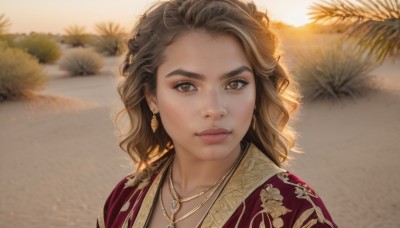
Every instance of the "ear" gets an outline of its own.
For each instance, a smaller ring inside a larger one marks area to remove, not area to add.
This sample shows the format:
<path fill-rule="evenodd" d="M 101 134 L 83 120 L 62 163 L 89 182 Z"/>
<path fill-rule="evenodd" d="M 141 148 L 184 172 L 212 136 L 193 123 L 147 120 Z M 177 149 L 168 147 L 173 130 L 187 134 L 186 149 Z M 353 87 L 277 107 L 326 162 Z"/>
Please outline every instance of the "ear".
<path fill-rule="evenodd" d="M 158 104 L 156 95 L 152 92 L 150 90 L 148 86 L 146 84 L 144 87 L 144 94 L 148 105 L 150 110 L 155 114 L 159 112 L 158 109 Z"/>

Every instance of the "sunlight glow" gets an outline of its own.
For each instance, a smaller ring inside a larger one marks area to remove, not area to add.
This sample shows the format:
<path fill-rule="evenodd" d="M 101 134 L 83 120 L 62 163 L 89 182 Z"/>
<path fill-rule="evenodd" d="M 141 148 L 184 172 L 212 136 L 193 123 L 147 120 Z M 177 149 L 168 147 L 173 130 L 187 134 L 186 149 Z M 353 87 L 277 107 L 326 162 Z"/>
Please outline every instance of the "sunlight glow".
<path fill-rule="evenodd" d="M 63 34 L 65 28 L 71 25 L 78 25 L 86 27 L 88 32 L 95 32 L 94 27 L 96 23 L 107 21 L 113 21 L 120 24 L 129 30 L 135 22 L 140 14 L 153 3 L 158 0 L 121 0 L 117 3 L 113 1 L 100 1 L 94 5 L 91 1 L 72 0 L 65 1 L 35 0 L 37 1 L 21 0 L 17 1 L 11 0 L 2 0 L 1 6 L 2 10 L 0 14 L 5 14 L 10 20 L 11 24 L 9 32 L 13 33 L 46 32 Z M 251 0 L 262 9 L 266 10 L 272 21 L 278 21 L 295 26 L 300 26 L 310 22 L 307 15 L 308 7 L 317 0 L 283 0 L 277 1 Z M 24 4 L 24 8 L 20 7 Z"/>
<path fill-rule="evenodd" d="M 308 8 L 315 0 L 295 0 L 297 1 L 289 0 L 272 1 L 258 0 L 253 0 L 258 6 L 266 10 L 272 20 L 281 22 L 297 27 L 304 25 L 311 22 L 307 14 Z"/>
<path fill-rule="evenodd" d="M 287 24 L 297 27 L 303 26 L 304 25 L 310 23 L 309 19 L 306 16 L 302 15 L 293 15 L 295 16 L 283 18 L 282 21 Z"/>

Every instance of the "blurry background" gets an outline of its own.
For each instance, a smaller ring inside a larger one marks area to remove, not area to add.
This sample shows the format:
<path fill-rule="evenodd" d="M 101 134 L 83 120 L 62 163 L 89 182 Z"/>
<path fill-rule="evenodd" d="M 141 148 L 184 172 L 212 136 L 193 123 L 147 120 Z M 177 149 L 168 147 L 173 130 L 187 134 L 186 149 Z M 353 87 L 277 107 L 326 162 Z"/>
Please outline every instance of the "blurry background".
<path fill-rule="evenodd" d="M 53 1 L 1 0 L 0 6 L 0 227 L 93 227 L 100 209 L 116 183 L 132 171 L 130 159 L 119 147 L 113 124 L 113 116 L 120 106 L 116 89 L 119 65 L 124 48 L 124 39 L 139 16 L 153 1 Z M 304 97 L 301 108 L 292 121 L 299 134 L 298 144 L 304 153 L 292 154 L 293 158 L 284 167 L 302 178 L 322 197 L 334 220 L 341 227 L 400 227 L 400 175 L 400 151 L 398 145 L 400 137 L 400 9 L 398 1 L 369 0 L 350 1 L 341 6 L 339 1 L 320 1 L 302 0 L 260 1 L 254 2 L 268 12 L 273 22 L 271 26 L 282 42 L 277 54 L 298 81 Z"/>
<path fill-rule="evenodd" d="M 55 34 L 64 32 L 64 28 L 70 25 L 75 24 L 86 26 L 89 32 L 94 32 L 91 28 L 96 23 L 104 21 L 115 21 L 128 28 L 134 23 L 138 15 L 142 14 L 153 3 L 158 1 L 152 0 L 119 0 L 118 2 L 108 1 L 95 1 L 91 0 L 87 1 L 71 0 L 67 2 L 59 0 L 49 1 L 51 0 L 38 0 L 34 1 L 24 0 L 2 0 L 0 13 L 5 14 L 9 17 L 13 25 L 10 29 L 10 33 L 28 33 L 32 31 L 37 32 L 51 33 Z M 314 1 L 310 0 L 290 1 L 291 0 L 272 1 L 256 0 L 255 3 L 270 13 L 274 20 L 282 21 L 296 26 L 305 24 L 309 21 L 306 15 L 307 7 Z"/>

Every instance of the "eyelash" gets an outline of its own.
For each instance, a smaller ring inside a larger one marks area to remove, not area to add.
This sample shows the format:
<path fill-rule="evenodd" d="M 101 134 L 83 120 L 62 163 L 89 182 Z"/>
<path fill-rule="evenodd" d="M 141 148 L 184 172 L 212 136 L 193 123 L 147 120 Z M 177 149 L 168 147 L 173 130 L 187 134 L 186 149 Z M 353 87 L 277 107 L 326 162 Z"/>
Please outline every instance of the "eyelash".
<path fill-rule="evenodd" d="M 188 91 L 182 91 L 182 90 L 181 86 L 186 85 L 190 86 L 195 88 L 194 84 L 192 82 L 188 81 L 181 81 L 177 83 L 176 83 L 173 88 L 174 89 L 183 94 L 187 94 L 196 90 Z M 248 85 L 248 82 L 246 80 L 242 79 L 236 79 L 227 83 L 226 88 L 232 83 L 240 83 L 243 85 L 239 88 L 235 89 L 227 89 L 230 90 L 235 90 L 237 91 L 242 89 Z"/>
<path fill-rule="evenodd" d="M 194 84 L 188 81 L 181 81 L 177 83 L 176 84 L 173 88 L 179 92 L 184 94 L 188 94 L 189 93 L 193 91 L 182 91 L 181 86 L 186 85 L 192 86 L 194 87 L 196 86 L 192 85 Z"/>
<path fill-rule="evenodd" d="M 248 85 L 248 82 L 246 80 L 242 79 L 236 79 L 231 81 L 227 84 L 228 87 L 231 83 L 235 82 L 236 83 L 241 83 L 243 84 L 240 88 L 234 89 L 231 90 L 237 90 L 235 91 L 240 90 L 242 89 Z"/>

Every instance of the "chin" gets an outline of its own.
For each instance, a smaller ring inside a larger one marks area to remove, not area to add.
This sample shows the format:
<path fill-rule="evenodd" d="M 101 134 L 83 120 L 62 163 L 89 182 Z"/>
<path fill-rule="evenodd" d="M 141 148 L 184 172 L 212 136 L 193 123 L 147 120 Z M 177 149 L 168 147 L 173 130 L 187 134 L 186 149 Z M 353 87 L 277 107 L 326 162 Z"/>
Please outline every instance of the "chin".
<path fill-rule="evenodd" d="M 203 149 L 200 149 L 198 154 L 197 155 L 200 160 L 207 161 L 213 161 L 222 160 L 227 158 L 234 153 L 235 147 L 236 146 L 232 146 L 224 144 L 215 144 L 213 145 L 209 145 L 203 146 Z"/>

